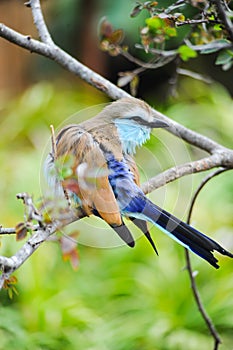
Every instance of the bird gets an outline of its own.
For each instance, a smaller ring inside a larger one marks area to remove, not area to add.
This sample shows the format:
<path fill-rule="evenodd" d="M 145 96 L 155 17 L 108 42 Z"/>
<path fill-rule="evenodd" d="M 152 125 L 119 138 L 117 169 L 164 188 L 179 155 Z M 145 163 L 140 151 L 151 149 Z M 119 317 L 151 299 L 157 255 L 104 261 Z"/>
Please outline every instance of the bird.
<path fill-rule="evenodd" d="M 67 155 L 72 157 L 72 174 L 66 178 L 58 179 L 54 171 L 50 171 L 55 167 L 55 157 L 53 153 L 49 154 L 46 163 L 46 172 L 52 187 L 59 192 L 64 192 L 75 204 L 77 211 L 77 220 L 87 216 L 94 215 L 104 220 L 119 236 L 128 246 L 134 247 L 135 243 L 133 236 L 125 223 L 125 218 L 130 219 L 143 233 L 150 243 L 157 255 L 157 249 L 148 229 L 149 222 L 158 227 L 171 238 L 206 261 L 214 267 L 219 268 L 218 261 L 214 254 L 214 251 L 226 256 L 233 258 L 232 254 L 211 238 L 176 217 L 149 200 L 140 187 L 140 175 L 134 157 L 137 148 L 143 145 L 150 137 L 152 129 L 169 127 L 168 123 L 161 119 L 160 115 L 153 110 L 145 101 L 132 97 L 126 97 L 110 103 L 95 116 L 78 124 L 65 125 L 57 134 L 55 144 L 56 152 L 56 159 L 61 159 Z"/>

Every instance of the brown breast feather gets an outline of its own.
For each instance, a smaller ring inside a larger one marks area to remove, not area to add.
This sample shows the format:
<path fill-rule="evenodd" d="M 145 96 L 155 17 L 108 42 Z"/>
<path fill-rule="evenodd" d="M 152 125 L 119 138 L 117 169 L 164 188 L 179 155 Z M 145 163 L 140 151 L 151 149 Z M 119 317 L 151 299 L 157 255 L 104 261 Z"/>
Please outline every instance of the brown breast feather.
<path fill-rule="evenodd" d="M 75 160 L 73 167 L 73 177 L 78 181 L 78 186 L 75 187 L 77 196 L 81 199 L 83 208 L 87 215 L 91 214 L 94 208 L 98 211 L 99 215 L 109 224 L 113 226 L 118 226 L 122 225 L 122 221 L 118 205 L 111 186 L 108 180 L 108 168 L 102 151 L 90 133 L 86 132 L 76 124 L 61 130 L 57 137 L 57 158 L 66 154 L 72 154 Z"/>

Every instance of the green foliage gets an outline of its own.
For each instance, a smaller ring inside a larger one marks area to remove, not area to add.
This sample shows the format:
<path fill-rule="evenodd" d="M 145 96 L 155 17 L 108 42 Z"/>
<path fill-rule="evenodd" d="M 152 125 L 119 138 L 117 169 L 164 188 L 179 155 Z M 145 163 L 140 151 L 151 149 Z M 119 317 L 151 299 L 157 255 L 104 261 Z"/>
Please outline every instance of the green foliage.
<path fill-rule="evenodd" d="M 13 298 L 14 295 L 18 295 L 18 292 L 15 286 L 17 283 L 18 282 L 16 277 L 15 276 L 11 276 L 10 278 L 4 281 L 4 285 L 3 288 L 7 290 L 8 295 L 10 299 L 14 299 Z"/>
<path fill-rule="evenodd" d="M 148 27 L 150 32 L 155 35 L 159 32 L 157 31 L 160 30 L 165 26 L 163 19 L 162 19 L 158 17 L 149 17 L 151 18 L 147 18 L 146 21 L 145 21 Z"/>
<path fill-rule="evenodd" d="M 123 39 L 124 34 L 122 30 L 120 29 L 114 30 L 111 24 L 104 18 L 101 22 L 100 25 L 100 34 L 99 32 L 100 38 L 100 48 L 104 51 L 110 52 L 108 53 L 113 56 L 117 56 L 119 54 L 118 45 L 120 45 Z"/>
<path fill-rule="evenodd" d="M 192 49 L 186 45 L 182 45 L 178 48 L 178 52 L 180 56 L 180 57 L 183 61 L 187 61 L 191 58 L 195 58 L 197 56 L 197 52 Z"/>
<path fill-rule="evenodd" d="M 151 69 L 158 69 L 174 61 L 177 70 L 185 62 L 187 62 L 202 55 L 217 53 L 216 65 L 221 67 L 224 72 L 232 68 L 233 62 L 231 32 L 229 28 L 232 21 L 232 15 L 226 3 L 221 3 L 222 11 L 212 2 L 200 1 L 174 1 L 153 1 L 137 2 L 129 15 L 134 19 L 137 17 L 139 25 L 139 39 L 134 39 L 133 43 L 135 48 L 139 49 L 138 56 L 143 57 L 141 61 L 135 54 L 135 50 L 131 50 L 128 45 L 123 44 L 123 40 L 124 36 L 128 36 L 130 30 L 128 27 L 125 32 L 121 29 L 113 29 L 113 25 L 104 18 L 100 26 L 100 48 L 112 56 L 116 56 L 121 55 L 131 62 L 135 63 L 138 67 L 131 71 L 119 72 L 118 86 L 124 87 L 128 84 L 132 95 L 136 96 L 139 84 L 139 76 L 145 71 Z"/>
<path fill-rule="evenodd" d="M 73 174 L 73 170 L 74 162 L 75 160 L 73 155 L 69 154 L 70 155 L 65 154 L 65 155 L 55 160 L 55 168 L 51 169 L 52 173 L 49 175 L 53 176 L 57 176 L 60 181 L 61 181 L 69 177 Z M 54 173 L 52 172 L 56 172 L 56 174 L 52 174 Z"/>
<path fill-rule="evenodd" d="M 158 16 L 154 16 L 146 19 L 145 22 L 147 26 L 142 29 L 141 34 L 142 32 L 144 36 L 147 31 L 152 37 L 151 40 L 155 41 L 160 43 L 165 41 L 172 37 L 176 36 L 177 34 L 176 28 L 173 26 L 170 20 L 166 18 L 162 18 Z M 150 40 L 149 37 L 148 40 Z"/>
<path fill-rule="evenodd" d="M 153 1 L 137 2 L 131 12 L 130 16 L 135 19 L 138 15 L 141 19 L 140 30 L 140 43 L 134 44 L 136 48 L 143 50 L 143 59 L 146 61 L 140 61 L 132 55 L 124 55 L 123 48 L 121 44 L 124 35 L 122 29 L 113 30 L 111 27 L 111 35 L 105 30 L 105 35 L 100 36 L 100 46 L 102 50 L 106 51 L 115 56 L 121 54 L 143 69 L 136 69 L 131 72 L 125 72 L 126 76 L 119 79 L 119 86 L 124 86 L 131 83 L 132 79 L 136 79 L 137 74 L 147 69 L 156 69 L 166 65 L 178 58 L 185 62 L 204 54 L 210 54 L 218 51 L 218 55 L 215 64 L 221 66 L 224 72 L 232 68 L 233 62 L 231 36 L 230 30 L 225 23 L 231 24 L 232 20 L 232 16 L 227 4 L 222 2 L 222 17 L 219 13 L 218 8 L 214 3 L 204 1 Z M 131 92 L 135 92 L 135 88 L 131 88 Z M 144 18 L 140 17 L 142 12 Z M 147 62 L 151 63 L 150 68 Z M 108 23 L 108 27 L 112 25 Z"/>
<path fill-rule="evenodd" d="M 43 350 L 67 349 L 104 350 L 138 349 L 143 350 L 181 350 L 212 349 L 212 341 L 194 303 L 187 274 L 185 270 L 183 249 L 154 227 L 151 231 L 158 246 L 159 258 L 155 255 L 145 238 L 137 239 L 136 248 L 98 249 L 79 244 L 80 265 L 77 272 L 62 260 L 62 253 L 58 244 L 47 241 L 17 272 L 17 294 L 10 300 L 5 290 L 1 295 L 0 322 L 0 349 Z M 1 133 L 2 182 L 0 186 L 1 224 L 11 226 L 22 220 L 23 216 L 22 204 L 15 201 L 15 194 L 22 191 L 33 192 L 36 199 L 40 193 L 39 175 L 44 146 L 50 139 L 49 125 L 54 124 L 56 128 L 65 118 L 84 107 L 102 102 L 99 96 L 57 83 L 56 87 L 47 83 L 41 83 L 31 88 L 20 97 L 2 108 Z M 165 111 L 172 118 L 217 140 L 227 146 L 232 146 L 232 99 L 222 87 L 215 85 L 209 86 L 187 79 L 180 86 L 180 98 L 169 105 Z M 232 260 L 220 257 L 221 268 L 217 271 L 192 254 L 193 268 L 199 272 L 196 278 L 205 305 L 224 340 L 220 350 L 229 350 L 233 344 L 232 327 L 232 311 L 233 307 L 232 290 Z M 232 250 L 232 227 L 233 193 L 232 176 L 231 172 L 211 181 L 201 194 L 194 212 L 193 222 L 197 227 L 218 240 Z M 169 152 L 174 151 L 180 158 L 182 151 L 182 141 L 175 139 L 164 131 L 158 132 L 146 146 L 147 157 L 139 151 L 137 157 L 144 178 L 167 168 L 174 160 Z M 191 192 L 198 184 L 203 174 L 192 178 L 185 188 L 185 181 L 168 185 L 165 195 L 162 191 L 155 191 L 152 199 L 180 216 L 184 214 L 190 198 L 186 198 L 186 189 L 191 187 Z M 105 229 L 108 236 L 116 237 L 115 233 L 105 227 L 96 219 L 74 224 L 82 236 L 92 236 L 95 243 L 100 240 Z M 10 255 L 18 249 L 22 242 L 15 242 L 13 237 L 3 237 L 0 253 Z M 64 247 L 63 253 L 68 252 L 69 261 L 74 258 L 74 247 L 63 243 Z M 185 148 L 191 157 L 196 157 L 196 151 Z M 179 191 L 179 208 L 173 208 Z M 148 162 L 148 153 L 154 157 L 152 162 Z M 133 231 L 136 237 L 139 231 Z"/>
<path fill-rule="evenodd" d="M 233 63 L 233 51 L 231 50 L 224 50 L 219 53 L 215 63 L 217 65 L 221 65 L 224 71 L 228 70 L 232 67 Z"/>

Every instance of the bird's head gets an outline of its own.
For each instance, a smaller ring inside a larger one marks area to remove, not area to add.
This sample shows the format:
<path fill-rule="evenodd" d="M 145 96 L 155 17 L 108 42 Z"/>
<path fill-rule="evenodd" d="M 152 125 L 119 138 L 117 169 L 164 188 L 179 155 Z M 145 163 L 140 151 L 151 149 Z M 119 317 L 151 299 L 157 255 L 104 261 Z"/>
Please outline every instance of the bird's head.
<path fill-rule="evenodd" d="M 101 115 L 102 119 L 104 117 L 105 121 L 115 125 L 117 128 L 118 132 L 122 145 L 123 149 L 126 153 L 131 154 L 135 153 L 136 147 L 141 145 L 149 139 L 151 130 L 154 128 L 163 128 L 168 127 L 168 124 L 163 121 L 158 117 L 150 106 L 143 101 L 135 98 L 124 98 L 114 102 L 109 105 L 102 111 Z"/>

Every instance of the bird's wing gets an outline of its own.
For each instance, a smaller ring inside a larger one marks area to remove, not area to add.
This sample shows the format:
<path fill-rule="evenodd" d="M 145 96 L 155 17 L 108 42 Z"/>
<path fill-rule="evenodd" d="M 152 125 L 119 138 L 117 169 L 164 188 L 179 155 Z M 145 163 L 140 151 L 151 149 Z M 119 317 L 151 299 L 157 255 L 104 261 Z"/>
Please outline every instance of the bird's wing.
<path fill-rule="evenodd" d="M 147 221 L 137 218 L 129 217 L 132 222 L 141 230 L 146 237 L 150 243 L 152 247 L 158 256 L 158 252 L 157 250 L 153 240 L 150 234 Z M 136 164 L 136 163 L 132 157 L 126 154 L 125 159 L 130 171 L 133 173 L 134 177 L 134 181 L 139 188 L 140 186 L 140 177 L 137 165 Z"/>
<path fill-rule="evenodd" d="M 133 173 L 134 177 L 134 181 L 136 184 L 136 185 L 140 187 L 140 177 L 138 168 L 135 161 L 134 160 L 130 155 L 126 154 L 127 155 L 124 155 L 125 160 L 128 166 L 129 170 Z"/>
<path fill-rule="evenodd" d="M 100 216 L 111 226 L 122 226 L 122 220 L 118 205 L 111 186 L 108 180 L 109 173 L 107 164 L 102 151 L 99 146 L 93 138 L 91 134 L 85 131 L 77 125 L 71 125 L 62 129 L 57 136 L 57 141 L 56 150 L 58 158 L 66 155 L 66 154 L 74 156 L 74 163 L 72 167 L 73 171 L 73 176 L 77 181 L 75 193 L 81 201 L 84 209 L 88 215 L 97 211 Z"/>

